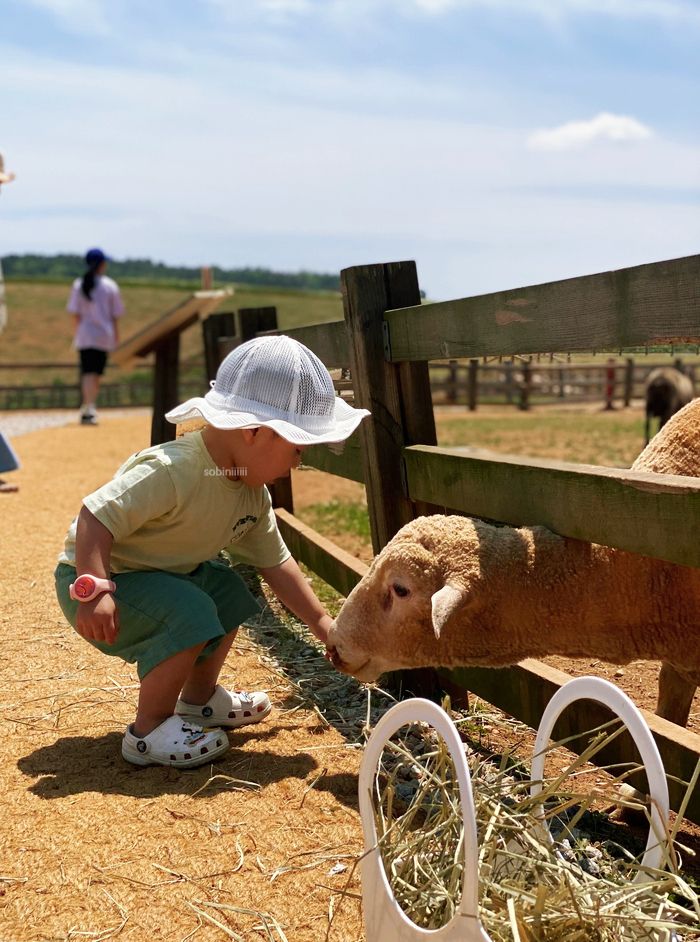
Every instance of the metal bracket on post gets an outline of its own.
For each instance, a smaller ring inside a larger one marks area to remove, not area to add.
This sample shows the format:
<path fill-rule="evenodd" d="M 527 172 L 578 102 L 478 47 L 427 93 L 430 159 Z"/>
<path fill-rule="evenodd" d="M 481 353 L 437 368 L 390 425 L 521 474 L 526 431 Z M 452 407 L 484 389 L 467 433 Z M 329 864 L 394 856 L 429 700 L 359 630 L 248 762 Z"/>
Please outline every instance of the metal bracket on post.
<path fill-rule="evenodd" d="M 389 363 L 391 360 L 391 347 L 390 326 L 385 319 L 382 324 L 384 356 Z"/>

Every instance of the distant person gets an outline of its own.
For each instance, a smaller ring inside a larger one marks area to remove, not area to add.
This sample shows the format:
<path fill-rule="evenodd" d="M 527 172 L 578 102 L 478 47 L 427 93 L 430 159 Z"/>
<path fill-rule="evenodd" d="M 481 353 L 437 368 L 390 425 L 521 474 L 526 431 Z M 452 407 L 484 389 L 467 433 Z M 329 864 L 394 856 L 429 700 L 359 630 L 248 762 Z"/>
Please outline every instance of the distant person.
<path fill-rule="evenodd" d="M 5 328 L 7 320 L 7 312 L 6 308 L 4 283 L 1 264 L 0 266 L 0 333 Z M 15 178 L 15 173 L 5 172 L 4 165 L 4 161 L 2 153 L 0 153 L 0 193 L 3 185 L 12 182 Z"/>
<path fill-rule="evenodd" d="M 67 310 L 75 316 L 75 328 L 74 347 L 78 350 L 80 357 L 81 391 L 82 400 L 79 421 L 84 425 L 97 425 L 96 407 L 100 383 L 107 361 L 109 352 L 115 348 L 118 342 L 117 320 L 125 312 L 118 286 L 115 281 L 105 275 L 109 259 L 101 249 L 93 248 L 88 251 L 85 257 L 87 269 L 83 277 L 74 280 Z"/>
<path fill-rule="evenodd" d="M 19 467 L 19 462 L 8 441 L 0 431 L 0 471 L 5 472 L 13 470 Z M 0 266 L 0 332 L 5 328 L 7 318 L 4 283 L 1 264 Z M 3 156 L 0 152 L 0 191 L 3 184 L 11 183 L 15 178 L 15 173 L 5 172 Z M 18 491 L 18 485 L 7 483 L 4 479 L 0 478 L 0 493 L 12 493 Z"/>
<path fill-rule="evenodd" d="M 6 472 L 11 471 L 20 467 L 19 461 L 11 445 L 1 431 L 0 433 L 0 472 Z M 17 492 L 19 488 L 16 484 L 10 484 L 0 477 L 0 494 Z"/>

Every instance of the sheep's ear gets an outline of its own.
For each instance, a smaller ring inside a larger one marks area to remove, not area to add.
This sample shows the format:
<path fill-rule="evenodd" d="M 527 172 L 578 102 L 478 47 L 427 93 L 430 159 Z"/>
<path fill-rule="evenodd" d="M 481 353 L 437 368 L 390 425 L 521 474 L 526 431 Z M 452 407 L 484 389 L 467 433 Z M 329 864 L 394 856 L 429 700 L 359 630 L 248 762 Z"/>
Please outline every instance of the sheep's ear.
<path fill-rule="evenodd" d="M 433 627 L 436 638 L 439 640 L 442 628 L 453 614 L 466 600 L 466 593 L 464 589 L 446 583 L 442 588 L 433 594 L 431 601 Z"/>

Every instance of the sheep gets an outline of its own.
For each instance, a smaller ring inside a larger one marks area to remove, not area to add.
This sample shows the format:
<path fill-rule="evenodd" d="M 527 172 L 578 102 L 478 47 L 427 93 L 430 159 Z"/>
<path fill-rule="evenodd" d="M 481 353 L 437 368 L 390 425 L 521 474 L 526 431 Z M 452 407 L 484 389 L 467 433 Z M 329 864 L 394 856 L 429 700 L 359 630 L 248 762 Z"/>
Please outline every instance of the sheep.
<path fill-rule="evenodd" d="M 651 419 L 655 417 L 659 419 L 659 431 L 666 423 L 676 412 L 693 399 L 694 395 L 693 383 L 690 377 L 677 368 L 673 367 L 660 367 L 651 371 L 645 383 L 646 412 L 645 421 L 645 444 L 649 444 Z"/>
<path fill-rule="evenodd" d="M 619 665 L 638 659 L 661 660 L 657 714 L 680 725 L 686 725 L 696 686 L 700 683 L 700 570 L 560 536 L 540 526 L 518 528 L 492 525 L 470 517 L 435 515 L 416 519 L 402 528 L 374 560 L 368 572 L 348 596 L 328 636 L 328 656 L 338 669 L 369 683 L 386 671 L 415 667 L 475 665 L 494 666 L 512 665 L 527 657 L 596 657 Z M 700 476 L 700 398 L 679 411 L 633 463 L 632 470 Z"/>

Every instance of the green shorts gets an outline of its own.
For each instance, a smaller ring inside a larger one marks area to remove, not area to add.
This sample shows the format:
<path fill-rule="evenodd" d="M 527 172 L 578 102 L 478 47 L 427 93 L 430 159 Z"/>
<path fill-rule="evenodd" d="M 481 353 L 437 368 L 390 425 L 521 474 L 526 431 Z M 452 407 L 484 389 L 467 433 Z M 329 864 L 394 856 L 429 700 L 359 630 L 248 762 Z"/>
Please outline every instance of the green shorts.
<path fill-rule="evenodd" d="M 243 621 L 260 611 L 260 606 L 237 573 L 221 560 L 212 560 L 202 564 L 189 574 L 180 574 L 163 571 L 141 571 L 111 575 L 116 585 L 115 599 L 119 613 L 119 633 L 113 645 L 95 641 L 89 642 L 104 653 L 117 656 L 130 663 L 135 663 L 141 679 L 159 663 L 190 647 L 207 642 L 197 661 L 205 658 L 215 650 L 225 635 L 236 630 Z M 79 603 L 69 597 L 69 586 L 76 578 L 76 568 L 60 562 L 55 572 L 58 601 L 67 620 L 75 628 Z"/>

